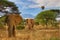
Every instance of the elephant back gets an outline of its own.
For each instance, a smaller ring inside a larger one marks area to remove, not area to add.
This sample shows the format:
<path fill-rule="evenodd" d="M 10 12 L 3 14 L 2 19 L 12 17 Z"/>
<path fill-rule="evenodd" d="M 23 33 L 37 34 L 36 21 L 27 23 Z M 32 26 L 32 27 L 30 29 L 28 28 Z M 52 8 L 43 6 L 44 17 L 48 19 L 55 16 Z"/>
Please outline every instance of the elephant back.
<path fill-rule="evenodd" d="M 22 17 L 18 14 L 8 14 L 7 16 L 6 14 L 6 18 L 5 22 L 10 25 L 10 24 L 13 25 L 17 25 L 22 21 Z"/>

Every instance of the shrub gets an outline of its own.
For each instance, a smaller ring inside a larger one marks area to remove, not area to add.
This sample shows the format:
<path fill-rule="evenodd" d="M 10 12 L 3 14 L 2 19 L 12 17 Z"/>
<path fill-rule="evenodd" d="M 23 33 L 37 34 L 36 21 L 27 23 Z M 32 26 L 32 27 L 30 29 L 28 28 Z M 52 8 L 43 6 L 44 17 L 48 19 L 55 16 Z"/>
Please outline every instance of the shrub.
<path fill-rule="evenodd" d="M 21 30 L 25 28 L 24 25 L 25 25 L 23 20 L 16 28 L 16 29 Z"/>

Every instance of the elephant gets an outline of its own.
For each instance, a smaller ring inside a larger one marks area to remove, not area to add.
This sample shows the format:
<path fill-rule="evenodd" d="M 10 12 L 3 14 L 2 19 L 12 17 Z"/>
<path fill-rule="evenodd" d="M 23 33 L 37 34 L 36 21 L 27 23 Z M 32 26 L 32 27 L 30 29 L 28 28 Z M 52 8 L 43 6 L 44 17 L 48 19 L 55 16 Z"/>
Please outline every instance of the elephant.
<path fill-rule="evenodd" d="M 26 19 L 26 25 L 27 25 L 29 30 L 32 30 L 34 26 L 34 19 Z"/>
<path fill-rule="evenodd" d="M 8 36 L 10 37 L 14 36 L 12 37 L 15 37 L 15 28 L 20 22 L 21 24 L 22 18 L 18 13 L 11 13 L 6 15 L 5 23 L 7 24 L 8 28 Z"/>

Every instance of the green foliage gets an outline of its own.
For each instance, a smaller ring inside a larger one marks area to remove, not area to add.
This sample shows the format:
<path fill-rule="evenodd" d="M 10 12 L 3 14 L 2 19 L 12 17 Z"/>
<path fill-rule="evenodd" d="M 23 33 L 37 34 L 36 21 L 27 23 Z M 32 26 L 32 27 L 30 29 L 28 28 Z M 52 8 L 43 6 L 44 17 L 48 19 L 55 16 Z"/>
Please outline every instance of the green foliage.
<path fill-rule="evenodd" d="M 50 40 L 60 40 L 60 38 L 55 37 L 51 37 L 53 38 L 50 38 Z"/>
<path fill-rule="evenodd" d="M 1 13 L 3 9 L 4 10 L 6 7 L 10 7 L 13 14 L 14 12 L 18 13 L 19 13 L 19 12 L 18 8 L 15 3 L 5 0 L 1 0 L 0 3 L 0 9 L 1 7 L 0 11 Z M 5 13 L 7 13 L 6 10 Z M 4 7 L 5 7 L 5 8 L 4 9 Z"/>
<path fill-rule="evenodd" d="M 3 1 L 0 1 L 0 5 L 2 5 L 6 7 L 12 7 L 10 6 L 14 7 L 16 6 L 13 2 L 7 1 L 1 0 Z"/>
<path fill-rule="evenodd" d="M 1 16 L 3 17 L 0 17 L 0 28 L 3 27 L 5 19 L 5 16 Z"/>
<path fill-rule="evenodd" d="M 35 20 L 36 22 L 43 23 L 43 24 L 46 24 L 46 22 L 49 22 L 50 21 L 51 22 L 51 21 L 55 21 L 55 18 L 56 18 L 56 13 L 52 11 L 49 10 L 44 11 L 40 13 L 36 16 Z M 50 21 L 50 20 L 52 20 Z"/>
<path fill-rule="evenodd" d="M 16 29 L 21 30 L 25 28 L 24 26 L 20 25 L 21 26 L 17 26 Z"/>
<path fill-rule="evenodd" d="M 35 22 L 35 25 L 39 25 L 39 23 L 37 22 Z"/>
<path fill-rule="evenodd" d="M 16 29 L 21 30 L 25 28 L 24 25 L 24 21 L 22 21 L 16 28 Z"/>
<path fill-rule="evenodd" d="M 0 17 L 0 22 L 3 22 L 4 21 L 6 17 L 5 16 L 1 16 L 3 17 Z"/>

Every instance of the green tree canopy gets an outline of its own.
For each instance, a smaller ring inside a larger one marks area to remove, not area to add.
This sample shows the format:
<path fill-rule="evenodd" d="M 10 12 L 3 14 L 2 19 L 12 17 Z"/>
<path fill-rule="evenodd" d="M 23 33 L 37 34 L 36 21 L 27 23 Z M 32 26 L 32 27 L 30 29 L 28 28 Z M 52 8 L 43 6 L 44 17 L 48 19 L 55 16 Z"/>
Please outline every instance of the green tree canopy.
<path fill-rule="evenodd" d="M 35 17 L 35 21 L 40 23 L 43 24 L 41 23 L 46 24 L 48 22 L 53 20 L 54 22 L 56 17 L 56 12 L 54 12 L 50 10 L 46 10 L 46 11 L 41 12 Z"/>
<path fill-rule="evenodd" d="M 15 14 L 15 13 L 19 15 L 20 17 L 18 8 L 15 4 L 15 3 L 12 2 L 7 0 L 0 0 L 0 14 L 6 13 L 7 14 L 11 14 L 9 13 Z M 1 14 L 0 16 L 2 16 L 0 19 L 1 23 L 0 21 L 1 24 L 3 19 L 3 21 L 6 20 L 5 17 L 6 17 L 8 16 L 4 14 L 4 17 L 5 18 L 1 18 L 3 17 Z"/>
<path fill-rule="evenodd" d="M 5 10 L 9 7 L 10 8 L 12 13 L 15 12 L 13 13 L 17 13 L 18 12 L 19 14 L 18 7 L 15 5 L 16 4 L 7 0 L 1 0 L 0 3 L 0 12 L 8 13 L 6 12 L 9 12 Z"/>

